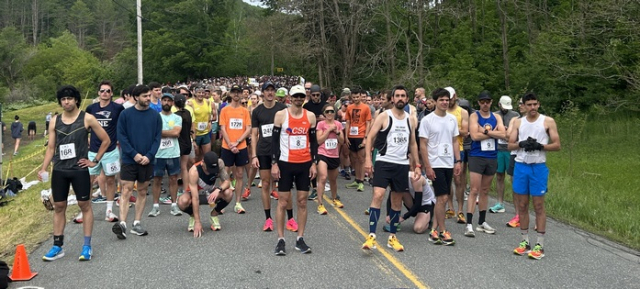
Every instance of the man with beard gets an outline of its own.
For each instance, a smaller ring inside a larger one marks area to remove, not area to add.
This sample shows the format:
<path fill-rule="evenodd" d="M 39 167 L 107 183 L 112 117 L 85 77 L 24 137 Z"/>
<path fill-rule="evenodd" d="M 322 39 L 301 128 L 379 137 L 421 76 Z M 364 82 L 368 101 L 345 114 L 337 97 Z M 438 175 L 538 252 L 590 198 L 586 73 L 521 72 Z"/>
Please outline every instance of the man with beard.
<path fill-rule="evenodd" d="M 416 182 L 421 175 L 421 166 L 415 157 L 410 162 L 409 153 L 414 156 L 418 156 L 415 134 L 415 129 L 418 121 L 408 113 L 403 110 L 408 101 L 407 89 L 398 84 L 391 92 L 393 108 L 383 111 L 375 120 L 368 135 L 369 141 L 367 141 L 365 151 L 370 152 L 374 146 L 377 150 L 375 171 L 373 167 L 371 154 L 366 154 L 364 169 L 370 174 L 376 172 L 373 178 L 373 198 L 369 210 L 369 235 L 361 249 L 369 250 L 376 249 L 376 238 L 375 234 L 380 213 L 380 209 L 387 187 L 391 186 L 390 235 L 386 245 L 396 251 L 404 251 L 404 246 L 400 244 L 396 237 L 397 226 L 399 225 L 403 193 L 409 192 L 409 182 L 407 177 L 411 166 L 414 172 L 413 177 Z"/>
<path fill-rule="evenodd" d="M 160 145 L 162 132 L 162 120 L 159 114 L 149 107 L 151 97 L 150 88 L 145 85 L 138 85 L 132 90 L 131 94 L 136 101 L 136 105 L 129 109 L 125 109 L 121 114 L 118 123 L 117 137 L 122 151 L 121 160 L 122 164 L 121 171 L 122 193 L 120 200 L 120 223 L 114 224 L 112 230 L 119 239 L 126 239 L 126 222 L 129 206 L 129 199 L 133 190 L 133 185 L 137 181 L 138 194 L 135 205 L 135 216 L 132 228 L 130 232 L 139 236 L 143 236 L 149 234 L 142 227 L 140 222 L 143 213 L 148 185 L 153 175 L 153 164 Z"/>
<path fill-rule="evenodd" d="M 178 186 L 177 180 L 180 173 L 181 166 L 180 161 L 180 146 L 178 141 L 182 128 L 182 118 L 171 111 L 174 101 L 174 96 L 169 93 L 164 93 L 161 98 L 162 111 L 160 114 L 162 121 L 162 136 L 159 148 L 155 156 L 154 169 L 154 178 L 152 190 L 153 194 L 153 207 L 151 211 L 148 215 L 150 217 L 155 217 L 160 214 L 159 205 L 162 181 L 166 170 L 169 177 L 169 192 L 172 201 L 171 206 L 171 214 L 175 216 L 179 216 L 183 214 L 178 208 L 176 203 Z"/>

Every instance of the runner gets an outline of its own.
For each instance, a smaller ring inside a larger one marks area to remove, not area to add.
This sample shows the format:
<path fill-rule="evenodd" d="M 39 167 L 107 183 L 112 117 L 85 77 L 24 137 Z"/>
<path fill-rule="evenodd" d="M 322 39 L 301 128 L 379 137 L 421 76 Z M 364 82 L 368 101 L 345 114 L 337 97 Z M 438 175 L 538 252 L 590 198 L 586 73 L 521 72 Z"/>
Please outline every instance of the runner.
<path fill-rule="evenodd" d="M 469 129 L 472 140 L 471 149 L 469 155 L 469 161 L 470 181 L 471 187 L 467 205 L 467 212 L 466 227 L 464 235 L 468 237 L 474 237 L 475 235 L 472 225 L 473 213 L 476 207 L 475 202 L 479 194 L 478 210 L 479 214 L 478 226 L 475 231 L 484 232 L 490 234 L 495 234 L 496 230 L 486 222 L 486 215 L 488 204 L 488 192 L 491 186 L 497 167 L 497 139 L 504 137 L 505 131 L 501 117 L 497 114 L 490 111 L 492 100 L 488 92 L 484 91 L 478 96 L 478 103 L 481 109 L 470 115 Z"/>
<path fill-rule="evenodd" d="M 367 155 L 371 152 L 363 150 L 367 139 L 368 133 L 371 127 L 371 115 L 369 106 L 361 102 L 361 98 L 365 97 L 365 92 L 360 89 L 353 89 L 351 92 L 352 104 L 348 106 L 346 113 L 346 128 L 347 136 L 346 143 L 349 147 L 350 153 L 349 157 L 352 166 L 355 170 L 355 180 L 353 183 L 346 185 L 347 188 L 354 189 L 354 188 L 361 192 L 364 192 L 364 165 L 365 155 Z"/>
<path fill-rule="evenodd" d="M 458 96 L 454 88 L 450 87 L 445 88 L 450 94 L 451 98 L 447 112 L 455 116 L 457 121 L 458 129 L 459 133 L 458 138 L 459 149 L 461 153 L 459 157 L 462 161 L 464 149 L 463 141 L 468 135 L 469 130 L 468 126 L 469 120 L 469 116 L 468 112 L 460 107 L 458 103 Z M 453 209 L 453 197 L 448 198 L 448 202 L 449 208 L 446 212 L 446 218 L 452 218 L 457 215 L 457 223 L 466 223 L 466 221 L 463 213 L 464 197 L 464 193 L 467 183 L 466 171 L 461 171 L 461 175 L 454 175 L 455 195 L 458 207 L 458 213 L 456 215 Z"/>
<path fill-rule="evenodd" d="M 148 186 L 153 174 L 153 164 L 161 141 L 162 125 L 162 120 L 159 114 L 149 107 L 151 96 L 150 88 L 145 85 L 138 85 L 130 92 L 137 102 L 134 107 L 125 110 L 121 113 L 118 123 L 117 138 L 120 143 L 122 152 L 121 159 L 122 164 L 121 173 L 122 190 L 120 200 L 120 223 L 114 224 L 112 230 L 119 239 L 126 239 L 126 222 L 129 206 L 129 199 L 132 193 L 134 182 L 137 182 L 138 193 L 135 204 L 135 218 L 130 232 L 139 236 L 144 236 L 149 233 L 143 228 L 140 222 L 144 208 Z"/>
<path fill-rule="evenodd" d="M 203 155 L 207 152 L 211 150 L 211 138 L 209 135 L 211 129 L 211 125 L 213 117 L 213 106 L 210 100 L 204 100 L 204 89 L 198 85 L 195 90 L 195 97 L 187 101 L 187 105 L 191 106 L 194 112 L 194 122 L 196 127 L 195 138 L 196 149 L 195 158 L 197 160 L 201 160 Z"/>
<path fill-rule="evenodd" d="M 391 91 L 393 108 L 381 113 L 375 120 L 368 135 L 370 141 L 365 142 L 365 151 L 370 152 L 374 146 L 378 149 L 375 168 L 373 167 L 371 155 L 367 153 L 364 168 L 369 173 L 376 172 L 373 181 L 373 196 L 369 211 L 369 235 L 361 249 L 369 250 L 376 249 L 376 231 L 382 202 L 388 185 L 391 189 L 390 234 L 387 244 L 388 247 L 396 251 L 404 251 L 404 247 L 396 237 L 396 232 L 399 222 L 401 210 L 403 193 L 409 192 L 409 183 L 407 177 L 412 166 L 416 182 L 421 174 L 421 165 L 415 160 L 409 160 L 409 153 L 414 156 L 418 155 L 414 129 L 417 125 L 417 120 L 403 110 L 409 100 L 407 90 L 404 86 L 398 85 Z"/>
<path fill-rule="evenodd" d="M 407 198 L 403 197 L 404 204 L 410 205 L 408 210 L 400 219 L 400 224 L 412 217 L 416 218 L 413 225 L 413 231 L 418 234 L 426 233 L 430 228 L 435 226 L 433 218 L 433 213 L 434 205 L 436 201 L 431 184 L 424 176 L 419 176 L 418 180 L 414 182 L 414 172 L 410 171 L 408 176 L 409 188 L 409 202 L 407 202 Z"/>
<path fill-rule="evenodd" d="M 166 170 L 168 175 L 170 200 L 172 200 L 170 213 L 175 216 L 179 216 L 183 214 L 178 208 L 176 203 L 178 186 L 177 181 L 181 166 L 180 161 L 180 147 L 178 139 L 182 130 L 182 118 L 171 111 L 174 101 L 174 97 L 171 93 L 166 93 L 161 96 L 162 111 L 160 114 L 162 121 L 161 141 L 153 163 L 154 171 L 154 176 L 152 188 L 153 198 L 153 205 L 152 209 L 148 215 L 150 217 L 157 217 L 160 213 L 159 205 L 162 182 Z"/>
<path fill-rule="evenodd" d="M 224 167 L 224 162 L 213 152 L 207 152 L 203 157 L 203 161 L 194 164 L 189 171 L 189 188 L 184 194 L 179 197 L 178 202 L 179 209 L 190 216 L 188 228 L 188 232 L 193 232 L 194 237 L 200 237 L 203 232 L 199 211 L 199 205 L 208 204 L 213 208 L 210 214 L 211 230 L 216 231 L 221 230 L 221 226 L 218 216 L 222 214 L 222 210 L 230 203 L 233 197 L 233 193 L 230 187 L 230 180 L 226 170 L 220 170 L 220 167 Z M 219 185 L 215 187 L 216 179 L 220 179 Z"/>
<path fill-rule="evenodd" d="M 507 129 L 507 138 L 509 138 L 511 134 L 513 124 L 516 119 L 520 118 L 526 114 L 525 108 L 521 97 L 518 102 L 518 106 L 520 117 L 516 118 L 512 118 Z M 511 177 L 511 182 L 513 185 L 513 175 L 515 164 L 515 159 L 517 154 L 517 150 L 510 150 L 510 159 L 509 165 L 507 170 L 507 174 Z M 520 228 L 519 216 L 516 205 L 516 212 L 513 218 L 507 223 L 507 227 L 516 228 Z M 516 194 L 512 192 L 514 201 L 516 198 Z"/>
<path fill-rule="evenodd" d="M 556 124 L 554 119 L 539 113 L 540 102 L 534 93 L 528 93 L 522 98 L 525 109 L 525 117 L 515 120 L 507 148 L 517 151 L 513 182 L 513 190 L 516 196 L 515 201 L 520 217 L 520 224 L 522 241 L 514 251 L 515 254 L 522 255 L 527 254 L 531 258 L 539 260 L 545 256 L 544 249 L 544 238 L 546 231 L 546 214 L 544 206 L 544 198 L 548 190 L 548 179 L 549 171 L 546 165 L 546 151 L 559 151 L 561 146 Z M 529 216 L 528 212 L 530 199 L 532 199 L 536 217 L 537 237 L 536 244 L 531 251 L 528 234 L 529 222 Z"/>
<path fill-rule="evenodd" d="M 318 153 L 318 175 L 317 198 L 318 205 L 317 212 L 322 215 L 328 214 L 323 204 L 323 197 L 325 189 L 325 183 L 328 181 L 330 185 L 331 195 L 331 203 L 334 207 L 343 208 L 344 206 L 337 195 L 337 185 L 338 167 L 340 166 L 339 149 L 344 142 L 343 128 L 342 123 L 334 119 L 336 112 L 332 104 L 326 104 L 323 109 L 324 120 L 320 121 L 317 126 L 317 140 L 319 144 Z"/>
<path fill-rule="evenodd" d="M 162 110 L 162 105 L 160 99 L 162 95 L 162 88 L 160 83 L 156 82 L 152 82 L 148 84 L 151 91 L 151 100 L 149 105 L 151 109 L 156 110 L 159 114 Z"/>
<path fill-rule="evenodd" d="M 194 146 L 193 140 L 195 133 L 195 125 L 193 122 L 193 113 L 185 109 L 186 107 L 186 97 L 180 93 L 175 96 L 174 105 L 176 109 L 175 114 L 182 118 L 182 125 L 178 140 L 180 152 L 180 169 L 181 179 L 178 180 L 178 195 L 184 192 L 185 183 L 188 185 L 189 159 L 191 154 L 194 149 L 193 144 Z M 160 201 L 165 204 L 167 203 L 167 199 L 163 200 Z M 169 197 L 168 202 L 172 201 L 171 197 Z"/>
<path fill-rule="evenodd" d="M 249 162 L 249 158 L 246 140 L 249 136 L 251 131 L 251 118 L 248 109 L 240 105 L 242 89 L 237 85 L 235 85 L 230 88 L 232 102 L 224 108 L 221 112 L 219 121 L 221 134 L 223 139 L 221 153 L 221 157 L 225 164 L 228 173 L 232 171 L 232 167 L 235 166 L 233 173 L 235 181 L 235 197 L 236 203 L 234 207 L 234 211 L 239 214 L 244 214 L 245 210 L 241 203 L 241 198 L 244 180 L 243 179 L 244 171 Z M 248 176 L 250 182 L 253 176 Z"/>
<path fill-rule="evenodd" d="M 271 172 L 273 178 L 279 180 L 279 197 L 276 217 L 278 236 L 278 241 L 275 251 L 276 255 L 286 255 L 284 234 L 285 220 L 284 216 L 287 205 L 292 201 L 291 189 L 294 183 L 296 187 L 296 201 L 298 208 L 298 234 L 295 248 L 302 253 L 311 253 L 311 248 L 305 242 L 303 238 L 307 219 L 307 201 L 310 185 L 310 179 L 314 179 L 317 173 L 315 157 L 318 149 L 317 138 L 315 129 L 316 123 L 315 115 L 302 108 L 306 90 L 300 85 L 296 85 L 291 88 L 292 106 L 275 114 L 272 138 L 272 167 Z"/>
<path fill-rule="evenodd" d="M 323 109 L 326 104 L 326 102 L 322 99 L 322 95 L 320 86 L 316 84 L 313 84 L 310 89 L 309 94 L 310 92 L 310 100 L 303 105 L 303 109 L 305 109 L 311 112 L 315 115 L 318 122 L 324 120 Z M 311 180 L 312 190 L 308 198 L 310 200 L 315 200 L 317 197 L 317 186 L 316 179 Z"/>
<path fill-rule="evenodd" d="M 95 117 L 80 110 L 81 97 L 79 92 L 75 87 L 68 85 L 60 88 L 56 95 L 58 102 L 63 109 L 63 114 L 52 117 L 54 125 L 49 127 L 49 141 L 41 169 L 38 173 L 38 180 L 46 182 L 48 178 L 48 166 L 53 160 L 53 170 L 51 176 L 51 189 L 54 202 L 53 233 L 53 246 L 48 253 L 43 256 L 43 261 L 52 261 L 63 257 L 64 232 L 66 220 L 67 199 L 69 192 L 70 185 L 73 187 L 79 206 L 84 216 L 83 228 L 84 238 L 83 248 L 79 260 L 88 262 L 92 257 L 91 239 L 93 226 L 93 213 L 90 200 L 91 190 L 90 174 L 87 168 L 97 166 L 110 144 L 110 138 L 98 122 Z M 89 132 L 96 135 L 101 142 L 100 147 L 94 159 L 88 160 Z"/>
<path fill-rule="evenodd" d="M 459 145 L 457 136 L 459 135 L 458 127 L 456 118 L 452 115 L 446 112 L 449 107 L 450 95 L 449 91 L 445 89 L 439 88 L 432 93 L 432 97 L 436 102 L 436 108 L 434 112 L 426 116 L 420 123 L 419 134 L 421 143 L 420 148 L 420 154 L 425 166 L 426 175 L 433 183 L 434 193 L 436 197 L 436 202 L 434 213 L 437 225 L 433 227 L 430 233 L 430 240 L 436 244 L 454 245 L 455 241 L 452 237 L 450 232 L 446 230 L 445 217 L 445 209 L 450 193 L 451 178 L 455 175 L 459 175 L 461 170 Z M 441 229 L 439 236 L 437 228 Z"/>
<path fill-rule="evenodd" d="M 502 213 L 506 211 L 503 204 L 504 199 L 505 183 L 505 173 L 509 167 L 510 157 L 510 152 L 507 148 L 508 136 L 505 132 L 505 137 L 498 139 L 498 159 L 496 181 L 496 189 L 498 202 L 488 210 L 492 213 Z M 513 118 L 518 118 L 520 115 L 516 112 L 512 110 L 512 99 L 508 96 L 505 95 L 500 98 L 498 105 L 500 109 L 494 113 L 501 117 L 506 130 Z"/>

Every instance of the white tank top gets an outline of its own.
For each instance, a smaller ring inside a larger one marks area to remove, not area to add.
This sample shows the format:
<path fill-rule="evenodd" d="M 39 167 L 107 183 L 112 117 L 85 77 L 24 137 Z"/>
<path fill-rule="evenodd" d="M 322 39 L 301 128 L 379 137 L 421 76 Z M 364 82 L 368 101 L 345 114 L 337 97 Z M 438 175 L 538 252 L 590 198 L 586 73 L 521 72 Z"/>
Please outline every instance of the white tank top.
<path fill-rule="evenodd" d="M 526 140 L 529 137 L 535 138 L 538 143 L 545 145 L 549 143 L 549 137 L 544 127 L 545 115 L 540 114 L 538 118 L 535 122 L 529 122 L 526 117 L 521 118 L 521 123 L 518 132 L 518 141 Z M 517 152 L 515 161 L 528 164 L 541 163 L 546 163 L 546 151 L 539 151 L 525 152 L 523 148 L 520 148 Z"/>
<path fill-rule="evenodd" d="M 376 140 L 379 144 L 378 138 L 386 136 L 386 143 L 382 149 L 379 148 L 376 158 L 377 161 L 382 161 L 396 164 L 409 165 L 408 153 L 409 147 L 409 142 L 411 129 L 408 121 L 409 117 L 408 113 L 404 112 L 404 119 L 399 119 L 394 116 L 391 109 L 384 112 L 389 116 L 389 121 L 386 128 L 383 128 L 376 137 Z"/>

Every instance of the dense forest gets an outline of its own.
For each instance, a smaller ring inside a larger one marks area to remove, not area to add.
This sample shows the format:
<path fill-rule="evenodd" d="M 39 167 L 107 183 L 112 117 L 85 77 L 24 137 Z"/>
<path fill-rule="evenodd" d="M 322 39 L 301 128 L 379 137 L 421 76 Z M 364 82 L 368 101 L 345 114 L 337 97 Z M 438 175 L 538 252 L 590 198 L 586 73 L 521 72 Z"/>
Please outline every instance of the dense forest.
<path fill-rule="evenodd" d="M 543 97 L 548 109 L 558 110 L 569 100 L 583 109 L 598 108 L 640 110 L 640 0 L 404 0 L 262 0 L 263 9 L 236 0 L 142 0 L 142 8 L 145 82 L 156 81 L 167 83 L 218 76 L 285 74 L 298 75 L 335 90 L 345 86 L 358 85 L 370 90 L 379 90 L 400 83 L 410 87 L 423 86 L 429 90 L 439 86 L 453 85 L 461 96 L 473 99 L 481 90 L 489 90 L 496 98 L 501 94 L 520 95 L 526 91 L 534 91 Z M 135 0 L 2 0 L 0 7 L 0 98 L 4 103 L 20 100 L 29 101 L 53 99 L 53 92 L 58 85 L 69 82 L 88 92 L 101 79 L 112 79 L 119 89 L 136 82 L 136 13 Z"/>

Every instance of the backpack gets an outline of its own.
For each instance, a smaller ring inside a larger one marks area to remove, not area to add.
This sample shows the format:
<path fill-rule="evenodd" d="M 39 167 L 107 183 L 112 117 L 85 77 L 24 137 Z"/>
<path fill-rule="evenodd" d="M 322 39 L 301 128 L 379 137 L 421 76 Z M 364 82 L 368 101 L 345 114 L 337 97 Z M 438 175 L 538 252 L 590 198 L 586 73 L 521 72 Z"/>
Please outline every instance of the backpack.
<path fill-rule="evenodd" d="M 6 262 L 0 260 L 0 289 L 4 289 L 8 288 L 9 276 L 9 268 Z"/>

